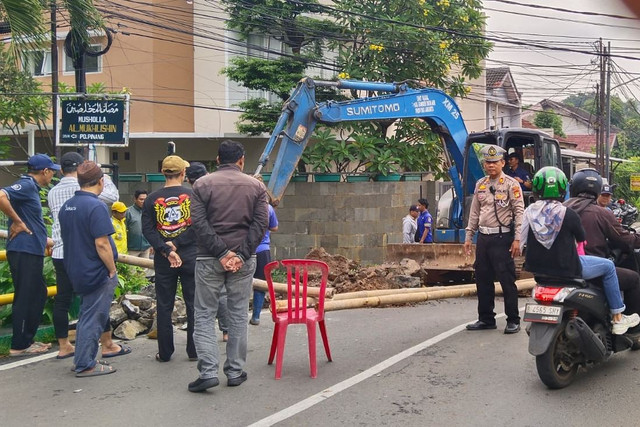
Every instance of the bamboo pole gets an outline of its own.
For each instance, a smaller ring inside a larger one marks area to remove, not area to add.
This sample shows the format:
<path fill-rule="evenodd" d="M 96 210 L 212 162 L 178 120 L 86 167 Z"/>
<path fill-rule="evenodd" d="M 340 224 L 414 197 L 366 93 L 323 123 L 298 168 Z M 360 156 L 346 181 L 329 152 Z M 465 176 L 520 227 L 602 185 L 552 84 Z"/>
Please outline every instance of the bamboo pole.
<path fill-rule="evenodd" d="M 253 289 L 265 292 L 268 292 L 268 285 L 265 280 L 257 279 L 253 278 Z M 277 294 L 287 294 L 287 284 L 282 283 L 274 282 L 274 289 Z M 317 297 L 320 295 L 318 287 L 309 286 L 307 289 L 307 295 L 310 297 Z M 335 294 L 335 288 L 327 287 L 325 293 L 325 298 L 332 298 Z"/>
<path fill-rule="evenodd" d="M 475 295 L 477 293 L 475 283 L 468 285 L 458 285 L 452 286 L 448 289 L 437 290 L 418 292 L 410 292 L 375 296 L 346 299 L 332 300 L 325 302 L 325 311 L 331 311 L 356 308 L 373 307 L 397 304 L 403 304 L 427 301 L 448 298 L 452 298 Z M 524 279 L 515 282 L 519 291 L 531 289 L 536 285 L 534 279 Z M 496 295 L 502 294 L 502 290 L 499 284 L 495 284 L 496 288 Z"/>

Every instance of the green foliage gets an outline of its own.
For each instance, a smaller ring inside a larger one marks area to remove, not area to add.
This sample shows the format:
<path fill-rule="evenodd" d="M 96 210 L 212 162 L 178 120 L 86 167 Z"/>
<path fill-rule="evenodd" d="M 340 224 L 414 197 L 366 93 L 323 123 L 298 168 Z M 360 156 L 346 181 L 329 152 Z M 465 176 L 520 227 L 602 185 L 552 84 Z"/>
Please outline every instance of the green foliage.
<path fill-rule="evenodd" d="M 377 81 L 415 81 L 440 88 L 455 96 L 465 96 L 471 91 L 465 80 L 482 75 L 481 61 L 488 55 L 491 45 L 481 39 L 486 18 L 480 0 L 453 1 L 449 0 L 404 2 L 396 0 L 336 0 L 330 8 L 316 1 L 292 2 L 281 0 L 254 0 L 249 8 L 245 0 L 222 0 L 229 17 L 226 25 L 246 38 L 257 33 L 283 42 L 286 54 L 276 60 L 258 59 L 236 59 L 222 72 L 247 88 L 264 90 L 284 101 L 297 82 L 311 65 L 325 67 L 327 63 L 336 62 L 337 78 Z M 303 160 L 319 171 L 355 172 L 365 169 L 385 173 L 395 170 L 427 170 L 440 171 L 440 143 L 425 123 L 411 129 L 418 121 L 407 121 L 410 125 L 398 124 L 398 134 L 387 139 L 387 130 L 394 122 L 386 121 L 372 125 L 343 125 L 332 128 L 340 135 L 331 138 L 324 127 L 318 126 L 313 141 L 306 150 Z M 272 132 L 281 110 L 281 102 L 270 104 L 266 99 L 254 99 L 238 104 L 244 111 L 237 126 L 240 132 L 255 135 Z M 345 99 L 344 95 L 332 89 L 318 88 L 316 101 Z M 313 63 L 324 57 L 324 64 Z M 328 50 L 338 58 L 327 55 Z"/>
<path fill-rule="evenodd" d="M 548 110 L 537 112 L 534 118 L 534 124 L 539 128 L 552 128 L 556 136 L 567 137 L 562 128 L 562 121 L 561 117 L 557 115 L 554 111 Z"/>
<path fill-rule="evenodd" d="M 630 190 L 630 176 L 633 174 L 640 174 L 640 157 L 630 157 L 631 162 L 621 163 L 615 170 L 613 182 L 616 186 L 615 193 L 616 198 L 623 198 L 629 203 L 633 204 L 640 209 L 640 193 Z"/>
<path fill-rule="evenodd" d="M 117 263 L 118 285 L 115 290 L 114 294 L 116 299 L 125 294 L 134 294 L 149 283 L 145 276 L 145 272 L 143 268 L 122 263 Z"/>

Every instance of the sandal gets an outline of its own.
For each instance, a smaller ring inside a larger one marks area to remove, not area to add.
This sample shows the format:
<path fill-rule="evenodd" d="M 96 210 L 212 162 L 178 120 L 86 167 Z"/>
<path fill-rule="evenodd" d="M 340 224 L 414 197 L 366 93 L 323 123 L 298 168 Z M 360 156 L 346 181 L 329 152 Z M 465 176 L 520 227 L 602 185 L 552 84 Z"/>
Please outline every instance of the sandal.
<path fill-rule="evenodd" d="M 107 358 L 115 357 L 118 356 L 122 355 L 126 355 L 132 352 L 132 351 L 131 347 L 129 347 L 123 344 L 117 344 L 120 346 L 120 350 L 118 352 L 112 353 L 102 353 L 102 357 Z"/>
<path fill-rule="evenodd" d="M 96 363 L 96 365 L 91 369 L 76 373 L 75 377 L 85 377 L 98 376 L 110 374 L 116 372 L 116 368 L 109 365 L 104 365 L 100 363 Z"/>
<path fill-rule="evenodd" d="M 156 353 L 155 358 L 156 361 L 163 363 L 168 362 L 168 360 L 164 360 L 160 357 L 159 353 Z"/>
<path fill-rule="evenodd" d="M 40 346 L 35 343 L 23 350 L 10 350 L 9 357 L 17 357 L 33 355 L 43 354 L 48 352 L 49 348 L 45 346 Z"/>

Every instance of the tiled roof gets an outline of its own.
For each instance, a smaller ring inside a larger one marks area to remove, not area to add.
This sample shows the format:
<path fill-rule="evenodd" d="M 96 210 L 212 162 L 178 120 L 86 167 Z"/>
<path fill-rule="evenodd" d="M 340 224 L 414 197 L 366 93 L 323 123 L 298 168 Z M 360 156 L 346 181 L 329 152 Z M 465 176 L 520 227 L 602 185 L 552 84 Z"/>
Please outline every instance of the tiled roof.
<path fill-rule="evenodd" d="M 591 153 L 595 153 L 595 149 L 597 140 L 597 136 L 595 133 L 591 135 L 567 135 L 566 140 L 576 144 L 576 150 Z M 612 133 L 610 136 L 609 145 L 612 146 L 615 144 L 616 134 Z"/>
<path fill-rule="evenodd" d="M 486 88 L 495 88 L 500 87 L 502 82 L 509 72 L 509 67 L 505 67 L 501 68 L 486 68 Z"/>

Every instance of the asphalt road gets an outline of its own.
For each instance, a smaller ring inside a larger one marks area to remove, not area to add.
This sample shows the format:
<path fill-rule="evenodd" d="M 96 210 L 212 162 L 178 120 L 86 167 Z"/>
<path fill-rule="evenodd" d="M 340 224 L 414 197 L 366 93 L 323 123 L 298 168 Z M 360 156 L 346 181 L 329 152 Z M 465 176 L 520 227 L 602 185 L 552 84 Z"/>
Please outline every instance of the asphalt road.
<path fill-rule="evenodd" d="M 176 331 L 178 352 L 169 364 L 154 361 L 157 342 L 141 337 L 129 343 L 133 348 L 133 354 L 110 359 L 119 372 L 102 377 L 76 378 L 70 370 L 72 361 L 51 358 L 18 366 L 21 362 L 5 359 L 0 366 L 0 419 L 3 426 L 43 425 L 52 426 L 120 426 L 124 425 L 185 426 L 307 425 L 342 426 L 393 425 L 416 426 L 564 426 L 637 425 L 640 413 L 636 396 L 639 382 L 640 353 L 627 352 L 616 355 L 605 364 L 580 374 L 575 383 L 565 390 L 549 391 L 538 378 L 533 357 L 527 353 L 527 334 L 503 335 L 504 317 L 498 320 L 498 330 L 473 332 L 463 331 L 463 325 L 475 319 L 475 298 L 445 300 L 406 307 L 351 310 L 327 313 L 327 328 L 334 362 L 326 362 L 320 339 L 318 343 L 318 379 L 309 378 L 306 331 L 303 325 L 293 325 L 288 332 L 282 380 L 274 380 L 274 367 L 266 364 L 273 325 L 266 311 L 260 327 L 249 326 L 248 381 L 236 388 L 226 387 L 226 379 L 222 376 L 220 386 L 201 394 L 188 393 L 186 385 L 197 377 L 196 364 L 188 361 L 184 352 L 185 334 Z"/>

